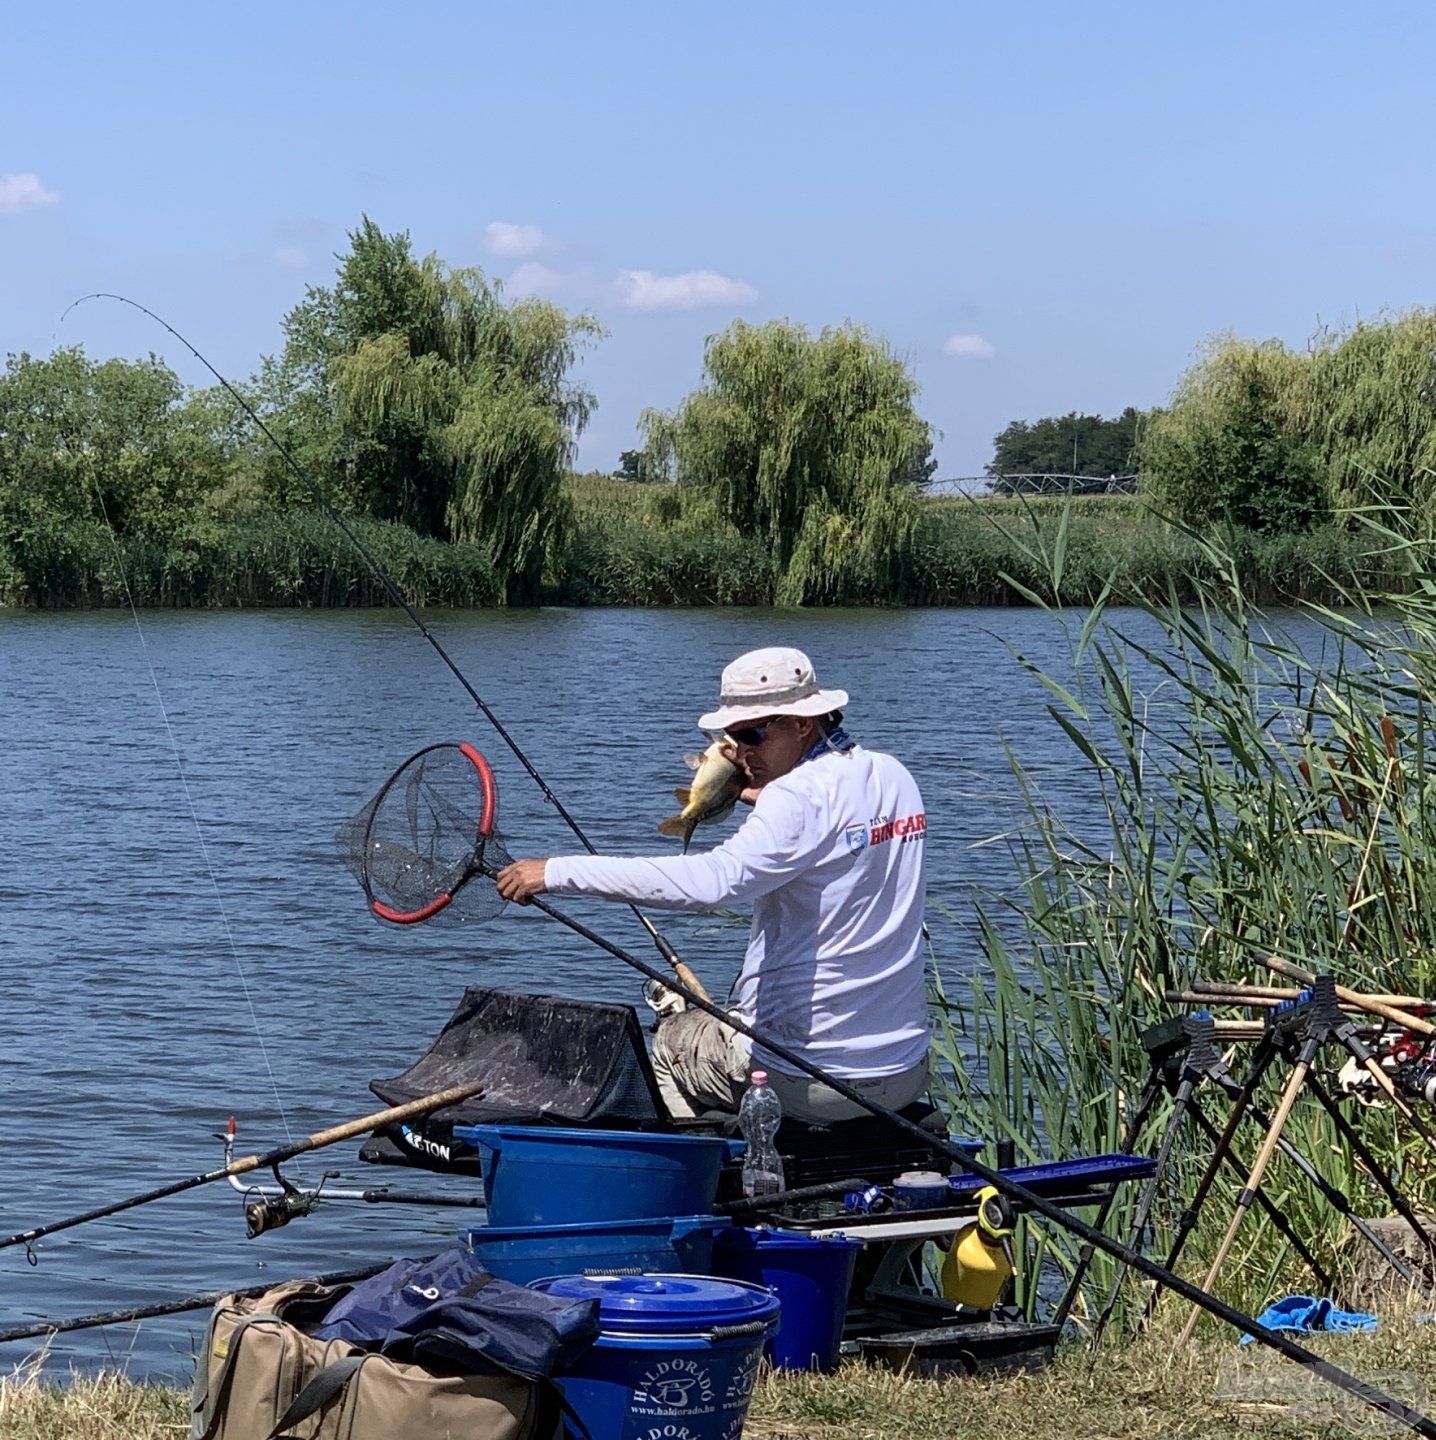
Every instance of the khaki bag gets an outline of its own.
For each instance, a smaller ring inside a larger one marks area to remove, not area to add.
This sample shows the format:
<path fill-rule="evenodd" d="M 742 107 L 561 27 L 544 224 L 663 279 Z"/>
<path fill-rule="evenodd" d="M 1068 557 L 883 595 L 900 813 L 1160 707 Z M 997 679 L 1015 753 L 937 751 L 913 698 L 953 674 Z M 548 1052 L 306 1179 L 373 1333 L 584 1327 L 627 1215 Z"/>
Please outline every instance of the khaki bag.
<path fill-rule="evenodd" d="M 559 1433 L 558 1413 L 538 1383 L 518 1376 L 499 1374 L 437 1375 L 415 1365 L 393 1361 L 342 1340 L 319 1341 L 304 1333 L 304 1323 L 316 1324 L 345 1289 L 292 1280 L 253 1298 L 224 1297 L 215 1307 L 196 1368 L 190 1436 L 194 1440 L 397 1440 L 550 1440 Z"/>

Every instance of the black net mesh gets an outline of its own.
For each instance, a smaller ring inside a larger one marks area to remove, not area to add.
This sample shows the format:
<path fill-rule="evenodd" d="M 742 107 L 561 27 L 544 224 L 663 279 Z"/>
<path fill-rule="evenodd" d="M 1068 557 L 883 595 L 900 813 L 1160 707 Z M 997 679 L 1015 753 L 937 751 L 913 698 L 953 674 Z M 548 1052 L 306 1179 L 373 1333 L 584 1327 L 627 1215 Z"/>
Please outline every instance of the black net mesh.
<path fill-rule="evenodd" d="M 541 1124 L 628 1129 L 672 1129 L 664 1109 L 635 1012 L 630 1006 L 471 987 L 428 1050 L 398 1077 L 372 1081 L 369 1088 L 387 1104 L 397 1104 L 473 1080 L 487 1081 L 485 1093 L 405 1127 L 380 1132 L 360 1151 L 364 1159 L 384 1163 L 407 1163 L 445 1170 L 476 1171 L 478 1161 L 471 1148 L 454 1139 L 452 1126 L 484 1123 Z"/>
<path fill-rule="evenodd" d="M 369 901 L 402 916 L 422 913 L 446 894 L 451 902 L 427 918 L 431 924 L 490 920 L 504 905 L 491 879 L 479 867 L 481 862 L 500 870 L 510 859 L 496 830 L 486 838 L 480 830 L 487 800 L 479 771 L 458 745 L 439 745 L 418 753 L 396 772 L 377 795 L 341 830 L 339 838 L 348 867 L 363 887 Z"/>

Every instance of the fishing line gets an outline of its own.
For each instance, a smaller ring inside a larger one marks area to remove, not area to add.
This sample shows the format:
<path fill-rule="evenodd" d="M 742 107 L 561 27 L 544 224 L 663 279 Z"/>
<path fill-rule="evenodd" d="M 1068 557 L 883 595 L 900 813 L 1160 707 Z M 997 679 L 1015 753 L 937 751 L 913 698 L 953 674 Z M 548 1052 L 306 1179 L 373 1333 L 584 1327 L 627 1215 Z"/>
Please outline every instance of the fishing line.
<path fill-rule="evenodd" d="M 126 599 L 169 741 L 177 772 L 221 919 L 226 941 L 249 1011 L 256 1039 L 273 1092 L 280 1119 L 287 1137 L 292 1143 L 293 1134 L 246 973 L 237 945 L 187 775 L 178 741 L 164 699 L 135 602 L 120 546 L 97 477 L 94 482 L 95 492 L 110 538 Z"/>
<path fill-rule="evenodd" d="M 126 304 L 150 318 L 183 345 L 236 402 L 279 453 L 287 466 L 308 490 L 321 512 L 342 532 L 379 581 L 390 599 L 399 607 L 421 633 L 541 791 L 544 796 L 590 855 L 598 852 L 578 824 L 398 587 L 353 529 L 241 393 L 211 363 L 186 337 L 145 305 L 114 292 L 93 292 L 72 302 L 61 315 L 61 324 L 74 308 L 92 299 L 107 299 Z M 628 907 L 644 927 L 664 960 L 676 969 L 681 962 L 672 945 L 636 905 Z"/>

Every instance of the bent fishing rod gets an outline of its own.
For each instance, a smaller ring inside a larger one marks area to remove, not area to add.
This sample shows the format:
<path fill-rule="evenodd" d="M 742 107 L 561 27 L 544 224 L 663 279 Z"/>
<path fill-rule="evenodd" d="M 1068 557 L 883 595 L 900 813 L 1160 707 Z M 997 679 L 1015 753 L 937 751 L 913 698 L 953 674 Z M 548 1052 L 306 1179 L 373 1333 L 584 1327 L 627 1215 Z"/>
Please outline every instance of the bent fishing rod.
<path fill-rule="evenodd" d="M 936 1136 L 742 1020 L 730 1014 L 707 997 L 669 980 L 647 963 L 536 896 L 527 903 L 642 974 L 670 986 L 691 1005 L 711 1015 L 799 1071 L 961 1167 L 1020 1204 L 1270 1348 L 1420 1434 L 1436 1440 L 1436 1422 L 1233 1307 L 1206 1290 L 1186 1280 L 1164 1266 L 976 1159 L 946 1138 Z M 480 869 L 493 881 L 499 871 L 481 860 Z"/>
<path fill-rule="evenodd" d="M 300 1140 L 271 1150 L 229 1161 L 222 1167 L 157 1187 L 147 1192 L 103 1205 L 73 1216 L 44 1224 L 0 1239 L 0 1250 L 24 1243 L 33 1260 L 32 1244 L 41 1238 L 214 1182 L 265 1168 L 276 1170 L 279 1164 L 303 1154 L 361 1135 L 386 1125 L 397 1124 L 483 1094 L 488 1082 L 470 1082 L 322 1130 Z"/>
<path fill-rule="evenodd" d="M 398 606 L 423 636 L 581 844 L 591 856 L 598 853 L 573 815 L 569 812 L 496 715 L 356 532 L 247 400 L 187 338 L 149 308 L 131 298 L 112 292 L 93 292 L 72 302 L 61 315 L 61 322 L 77 306 L 95 298 L 122 302 L 150 318 L 183 345 L 226 391 L 273 446 L 291 472 L 301 481 L 321 512 L 339 529 L 374 575 L 394 604 Z M 636 905 L 628 906 L 648 933 L 658 952 L 687 988 L 707 996 L 707 992 L 664 935 Z M 667 977 L 659 977 L 659 983 L 667 984 Z"/>

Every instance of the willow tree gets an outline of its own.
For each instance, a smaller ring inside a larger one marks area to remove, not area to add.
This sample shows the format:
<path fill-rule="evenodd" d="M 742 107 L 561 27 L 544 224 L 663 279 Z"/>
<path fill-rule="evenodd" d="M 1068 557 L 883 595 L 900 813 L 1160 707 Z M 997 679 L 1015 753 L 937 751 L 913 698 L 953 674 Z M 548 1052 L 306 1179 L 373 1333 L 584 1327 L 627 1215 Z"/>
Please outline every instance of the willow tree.
<path fill-rule="evenodd" d="M 916 482 L 930 473 L 931 428 L 915 411 L 918 386 L 889 345 L 855 324 L 826 328 L 815 338 L 804 327 L 786 321 L 754 326 L 738 321 L 706 343 L 704 383 L 671 414 L 648 411 L 643 417 L 647 465 L 683 485 L 701 488 L 712 497 L 721 516 L 742 534 L 764 540 L 779 566 L 779 603 L 889 597 L 898 592 L 916 520 Z"/>
<path fill-rule="evenodd" d="M 1155 413 L 1139 448 L 1143 490 L 1160 509 L 1194 526 L 1222 520 L 1250 530 L 1284 532 L 1306 529 L 1329 509 L 1329 493 L 1319 461 L 1298 416 L 1310 375 L 1310 356 L 1288 350 L 1279 342 L 1254 343 L 1223 336 L 1209 343 L 1199 360 L 1183 377 L 1168 409 Z"/>
<path fill-rule="evenodd" d="M 1156 413 L 1139 448 L 1144 488 L 1171 511 L 1197 523 L 1223 514 L 1253 529 L 1301 529 L 1328 508 L 1374 507 L 1401 510 L 1428 535 L 1436 531 L 1436 310 L 1415 309 L 1319 334 L 1310 345 L 1297 350 L 1274 340 L 1258 343 L 1223 334 L 1210 341 L 1181 381 L 1168 410 Z"/>
<path fill-rule="evenodd" d="M 1408 507 L 1430 535 L 1436 524 L 1432 498 L 1436 490 L 1436 310 L 1416 308 L 1320 335 L 1309 351 L 1309 378 L 1301 393 L 1296 420 L 1325 467 L 1339 501 L 1360 504 L 1376 499 L 1384 504 Z"/>
<path fill-rule="evenodd" d="M 287 319 L 285 366 L 295 392 L 309 395 L 311 413 L 332 423 L 327 466 L 332 488 L 353 507 L 441 538 L 486 545 L 512 602 L 534 599 L 561 524 L 560 482 L 595 401 L 586 389 L 568 379 L 580 342 L 601 332 L 590 316 L 571 316 L 549 302 L 533 298 L 506 304 L 499 286 L 476 268 L 451 268 L 433 255 L 416 261 L 407 234 L 385 235 L 365 217 L 332 289 L 314 289 Z"/>

